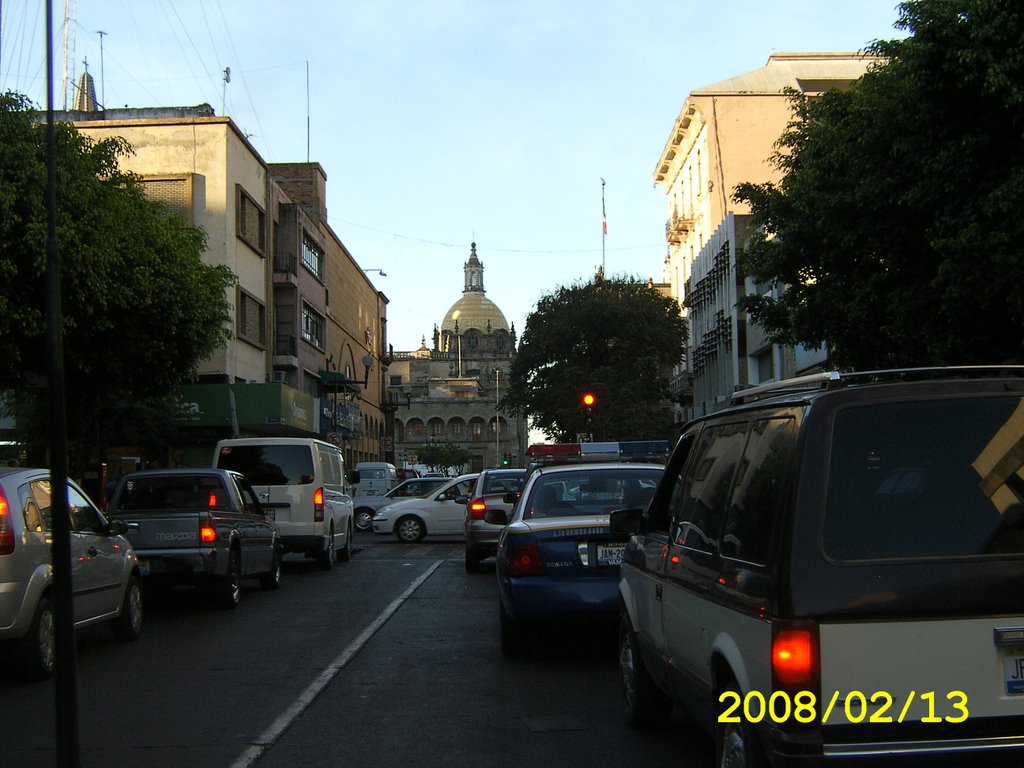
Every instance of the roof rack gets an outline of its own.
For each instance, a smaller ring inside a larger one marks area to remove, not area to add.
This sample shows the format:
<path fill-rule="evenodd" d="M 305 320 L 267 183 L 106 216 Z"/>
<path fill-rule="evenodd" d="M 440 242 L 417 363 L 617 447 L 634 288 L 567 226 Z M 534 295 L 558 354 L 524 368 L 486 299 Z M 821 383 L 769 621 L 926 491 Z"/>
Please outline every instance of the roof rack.
<path fill-rule="evenodd" d="M 930 379 L 958 379 L 988 377 L 1015 377 L 1024 378 L 1024 365 L 996 365 L 992 366 L 962 366 L 926 367 L 850 372 L 828 371 L 771 382 L 736 391 L 731 395 L 730 405 L 738 405 L 756 401 L 771 396 L 804 391 L 827 390 L 840 387 L 903 381 L 920 381 Z"/>

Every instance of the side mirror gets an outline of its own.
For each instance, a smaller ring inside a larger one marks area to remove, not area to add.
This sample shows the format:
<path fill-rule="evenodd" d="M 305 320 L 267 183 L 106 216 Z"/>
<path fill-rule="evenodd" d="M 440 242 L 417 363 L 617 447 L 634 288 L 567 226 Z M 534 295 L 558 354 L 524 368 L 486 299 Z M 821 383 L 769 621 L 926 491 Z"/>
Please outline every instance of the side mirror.
<path fill-rule="evenodd" d="M 504 526 L 508 525 L 508 513 L 502 509 L 487 509 L 484 514 L 484 521 L 490 524 Z"/>
<path fill-rule="evenodd" d="M 644 512 L 643 508 L 628 508 L 611 511 L 610 515 L 609 524 L 612 532 L 617 534 L 628 535 L 639 533 L 641 530 Z"/>
<path fill-rule="evenodd" d="M 360 472 L 357 470 L 351 470 L 347 472 L 347 474 L 349 483 L 354 485 L 360 483 Z"/>
<path fill-rule="evenodd" d="M 507 492 L 502 496 L 503 503 L 510 504 L 515 504 L 519 499 L 521 495 L 521 491 L 513 491 L 511 492 Z"/>
<path fill-rule="evenodd" d="M 121 519 L 115 518 L 109 520 L 107 526 L 107 534 L 111 536 L 117 536 L 124 535 L 129 529 L 128 523 Z"/>
<path fill-rule="evenodd" d="M 454 501 L 459 504 L 465 505 L 470 501 L 470 497 L 466 495 L 462 495 L 455 497 Z"/>

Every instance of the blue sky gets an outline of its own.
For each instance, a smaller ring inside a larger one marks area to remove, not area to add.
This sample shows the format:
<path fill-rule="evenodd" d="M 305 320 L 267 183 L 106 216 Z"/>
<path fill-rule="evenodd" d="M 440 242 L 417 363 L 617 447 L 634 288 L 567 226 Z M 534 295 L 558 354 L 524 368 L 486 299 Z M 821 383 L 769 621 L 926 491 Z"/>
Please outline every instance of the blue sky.
<path fill-rule="evenodd" d="M 520 334 L 538 298 L 560 286 L 589 280 L 603 261 L 607 275 L 662 279 L 667 202 L 653 181 L 653 170 L 688 92 L 764 65 L 772 51 L 858 51 L 875 39 L 897 37 L 895 0 L 350 0 L 273 2 L 250 0 L 77 0 L 74 46 L 75 74 L 87 59 L 100 99 L 112 108 L 211 104 L 218 114 L 229 114 L 267 162 L 319 161 L 327 175 L 328 222 L 363 268 L 384 269 L 372 281 L 389 297 L 389 341 L 399 351 L 415 349 L 462 294 L 464 264 L 474 239 L 484 268 L 485 289 Z M 0 0 L 0 89 L 20 91 L 45 106 L 44 3 L 40 0 Z M 57 107 L 61 106 L 64 2 L 53 0 L 57 38 L 54 45 Z M 601 211 L 602 179 L 609 227 L 602 249 Z"/>

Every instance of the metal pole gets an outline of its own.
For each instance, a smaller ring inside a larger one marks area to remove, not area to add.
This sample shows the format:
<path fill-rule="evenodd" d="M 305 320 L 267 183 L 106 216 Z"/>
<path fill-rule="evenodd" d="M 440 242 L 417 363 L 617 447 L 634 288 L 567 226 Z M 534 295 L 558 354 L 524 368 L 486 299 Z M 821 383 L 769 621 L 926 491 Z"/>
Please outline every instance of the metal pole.
<path fill-rule="evenodd" d="M 495 466 L 500 466 L 500 429 L 499 406 L 500 369 L 496 369 L 496 404 L 495 421 L 496 443 L 496 457 Z"/>

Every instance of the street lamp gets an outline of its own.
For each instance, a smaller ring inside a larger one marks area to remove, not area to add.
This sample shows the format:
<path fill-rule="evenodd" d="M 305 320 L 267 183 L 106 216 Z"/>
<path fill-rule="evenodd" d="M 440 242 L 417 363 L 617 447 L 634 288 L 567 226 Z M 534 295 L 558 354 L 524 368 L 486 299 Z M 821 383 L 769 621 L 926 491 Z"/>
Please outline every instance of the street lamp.
<path fill-rule="evenodd" d="M 381 269 L 378 268 L 362 269 L 364 273 L 376 272 L 382 277 L 386 277 L 388 274 Z"/>

